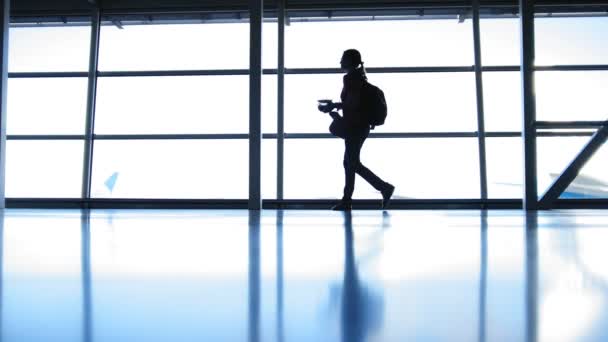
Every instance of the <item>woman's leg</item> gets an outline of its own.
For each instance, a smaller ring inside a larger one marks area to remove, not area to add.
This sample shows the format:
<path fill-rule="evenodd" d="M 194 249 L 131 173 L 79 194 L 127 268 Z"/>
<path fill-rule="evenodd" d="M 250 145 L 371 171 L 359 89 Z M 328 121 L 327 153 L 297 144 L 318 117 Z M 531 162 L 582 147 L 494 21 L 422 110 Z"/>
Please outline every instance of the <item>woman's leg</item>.
<path fill-rule="evenodd" d="M 345 172 L 345 182 L 343 198 L 344 201 L 350 201 L 354 192 L 355 176 L 356 171 L 359 167 L 360 161 L 360 152 L 362 144 L 365 138 L 355 134 L 348 134 L 345 138 L 345 150 L 343 164 Z"/>

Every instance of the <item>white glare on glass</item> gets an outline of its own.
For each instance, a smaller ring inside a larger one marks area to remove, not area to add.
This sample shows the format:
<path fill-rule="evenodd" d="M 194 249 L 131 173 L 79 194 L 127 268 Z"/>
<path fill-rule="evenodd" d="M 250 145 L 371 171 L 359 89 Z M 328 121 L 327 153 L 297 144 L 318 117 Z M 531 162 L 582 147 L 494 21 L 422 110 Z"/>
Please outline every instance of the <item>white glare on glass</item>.
<path fill-rule="evenodd" d="M 8 141 L 7 146 L 6 179 L 6 197 L 47 198 L 79 198 L 81 194 L 83 158 L 83 141 Z"/>
<path fill-rule="evenodd" d="M 183 24 L 161 25 L 126 25 L 121 29 L 113 25 L 103 26 L 101 30 L 100 43 L 99 69 L 103 71 L 163 70 L 230 69 L 247 68 L 249 60 L 249 25 L 245 23 L 233 24 Z"/>
<path fill-rule="evenodd" d="M 100 78 L 98 83 L 95 134 L 204 134 L 247 133 L 249 129 L 249 85 L 247 76 L 181 76 L 179 77 L 140 77 Z M 276 76 L 263 76 L 263 132 L 276 132 Z"/>
<path fill-rule="evenodd" d="M 95 133 L 100 134 L 160 134 L 183 133 L 248 133 L 248 76 L 183 76 L 185 77 L 103 78 L 99 79 Z"/>
<path fill-rule="evenodd" d="M 267 199 L 277 199 L 277 139 L 262 139 L 262 159 L 261 163 L 262 171 L 261 181 L 262 189 L 262 198 Z"/>
<path fill-rule="evenodd" d="M 408 66 L 465 66 L 473 64 L 473 45 L 471 20 L 460 23 L 455 18 L 448 20 L 401 20 L 310 22 L 292 22 L 286 29 L 286 66 L 292 68 L 338 68 L 343 50 L 354 48 L 359 50 L 367 67 Z"/>
<path fill-rule="evenodd" d="M 51 27 L 33 27 L 13 28 L 9 29 L 9 72 L 52 72 L 87 71 L 89 63 L 90 37 L 90 26 Z"/>
<path fill-rule="evenodd" d="M 486 154 L 487 176 L 488 198 L 521 198 L 523 191 L 523 172 L 522 139 L 518 137 L 510 138 L 499 137 L 501 138 L 486 138 Z"/>
<path fill-rule="evenodd" d="M 520 65 L 520 22 L 518 18 L 485 18 L 480 21 L 480 38 L 482 65 L 486 66 L 490 66 Z"/>
<path fill-rule="evenodd" d="M 604 16 L 600 17 L 582 17 L 560 18 L 535 18 L 535 43 L 536 65 L 601 64 L 606 64 L 608 60 L 608 47 L 606 43 L 606 32 L 608 32 L 608 18 Z"/>
<path fill-rule="evenodd" d="M 559 121 L 595 120 L 603 121 L 608 119 L 608 113 L 605 100 L 608 87 L 608 71 L 545 71 L 536 73 L 536 111 L 538 120 Z"/>
<path fill-rule="evenodd" d="M 7 134 L 84 134 L 87 94 L 87 78 L 48 78 L 18 79 L 9 79 L 8 102 Z"/>
<path fill-rule="evenodd" d="M 521 76 L 519 72 L 485 72 L 483 75 L 483 92 L 485 129 L 487 132 L 494 131 L 508 131 L 517 132 L 521 131 L 522 119 L 521 88 Z"/>
<path fill-rule="evenodd" d="M 187 70 L 222 69 L 247 69 L 249 65 L 249 23 L 238 23 L 173 24 L 122 25 L 122 29 L 110 24 L 102 26 L 100 38 L 100 50 L 99 69 L 103 71 Z M 276 23 L 266 23 L 263 27 L 263 67 L 268 68 L 277 68 L 277 32 Z"/>
<path fill-rule="evenodd" d="M 246 139 L 238 140 L 153 140 L 131 141 L 96 141 L 95 146 L 92 185 L 92 196 L 100 198 L 178 198 L 201 199 L 247 199 L 248 179 L 248 143 Z"/>

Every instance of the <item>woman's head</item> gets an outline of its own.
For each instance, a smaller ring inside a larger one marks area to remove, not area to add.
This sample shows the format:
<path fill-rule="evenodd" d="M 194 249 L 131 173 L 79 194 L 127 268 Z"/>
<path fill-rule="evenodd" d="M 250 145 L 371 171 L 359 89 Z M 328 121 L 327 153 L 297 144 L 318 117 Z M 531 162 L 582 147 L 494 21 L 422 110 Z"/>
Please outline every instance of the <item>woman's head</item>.
<path fill-rule="evenodd" d="M 358 50 L 354 49 L 349 49 L 343 52 L 342 58 L 340 62 L 342 69 L 348 70 L 352 70 L 358 68 L 359 66 L 363 64 L 360 52 Z"/>

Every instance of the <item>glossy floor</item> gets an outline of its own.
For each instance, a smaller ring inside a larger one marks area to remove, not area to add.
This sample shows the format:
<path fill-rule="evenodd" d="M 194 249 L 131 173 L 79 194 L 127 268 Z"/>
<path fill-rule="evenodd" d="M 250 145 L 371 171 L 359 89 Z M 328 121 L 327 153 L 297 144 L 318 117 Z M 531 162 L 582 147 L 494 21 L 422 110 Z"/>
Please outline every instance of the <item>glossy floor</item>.
<path fill-rule="evenodd" d="M 351 216 L 327 211 L 276 211 L 250 212 L 242 210 L 210 211 L 90 211 L 6 210 L 1 221 L 1 342 L 58 341 L 336 341 L 345 342 L 374 341 L 608 341 L 608 211 L 552 211 L 527 216 L 521 211 L 354 211 Z"/>

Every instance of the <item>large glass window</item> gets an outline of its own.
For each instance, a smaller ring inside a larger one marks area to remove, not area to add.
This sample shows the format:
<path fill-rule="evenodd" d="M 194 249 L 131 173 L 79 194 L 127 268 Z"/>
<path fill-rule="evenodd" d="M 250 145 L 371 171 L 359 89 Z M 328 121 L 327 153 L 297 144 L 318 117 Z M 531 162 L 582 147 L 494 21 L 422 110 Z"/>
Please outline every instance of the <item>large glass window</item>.
<path fill-rule="evenodd" d="M 246 21 L 196 23 L 187 17 L 159 18 L 104 16 L 101 30 L 98 81 L 95 118 L 92 186 L 94 198 L 169 198 L 246 199 L 248 194 L 249 82 L 246 74 L 249 64 L 249 25 Z M 360 50 L 366 67 L 408 67 L 388 73 L 368 73 L 369 80 L 385 92 L 389 111 L 386 123 L 373 133 L 474 133 L 477 129 L 474 72 L 440 68 L 473 65 L 473 36 L 471 20 L 440 19 L 423 15 L 418 18 L 375 17 L 373 21 L 355 17 L 291 18 L 286 29 L 285 130 L 285 197 L 291 199 L 335 198 L 341 195 L 343 184 L 343 140 L 323 138 L 311 139 L 288 134 L 328 133 L 329 118 L 316 110 L 318 98 L 339 100 L 343 74 L 322 71 L 337 68 L 343 51 L 352 47 Z M 67 140 L 52 135 L 85 135 L 87 80 L 83 75 L 44 75 L 48 72 L 87 72 L 91 28 L 89 23 L 73 24 L 32 27 L 10 27 L 10 73 L 35 72 L 39 75 L 17 75 L 9 80 L 7 167 L 7 197 L 79 197 L 81 195 L 84 139 Z M 397 186 L 396 198 L 479 198 L 479 168 L 477 139 L 470 137 L 446 138 L 440 134 L 430 138 L 368 138 L 362 153 L 362 161 L 383 178 Z M 536 71 L 537 120 L 606 120 L 601 100 L 608 85 L 608 71 L 563 71 Z M 536 16 L 536 65 L 606 64 L 607 51 L 598 32 L 608 24 L 606 17 L 547 18 Z M 483 72 L 485 128 L 487 132 L 521 132 L 521 74 L 516 71 L 487 71 Z M 521 138 L 517 137 L 488 137 L 487 144 L 488 189 L 490 198 L 521 198 L 522 168 Z M 482 59 L 484 66 L 515 66 L 520 63 L 519 18 L 507 17 L 481 19 Z M 277 68 L 277 23 L 263 23 L 263 52 L 262 129 L 265 134 L 277 132 L 277 77 L 267 70 Z M 543 192 L 580 149 L 589 137 L 539 138 L 538 155 L 539 193 Z M 263 198 L 276 198 L 277 137 L 267 135 L 263 142 Z M 583 183 L 602 187 L 601 165 L 602 153 L 596 154 L 568 191 Z M 357 178 L 356 198 L 378 198 L 379 194 L 361 179 Z M 16 135 L 49 135 L 46 140 L 24 140 Z M 197 76 L 195 70 L 213 70 L 222 75 Z M 161 76 L 163 71 L 186 70 L 181 76 Z M 170 139 L 138 135 L 173 135 Z M 586 190 L 579 197 L 599 196 Z M 192 134 L 221 135 L 193 138 Z M 439 68 L 411 70 L 417 67 Z"/>

